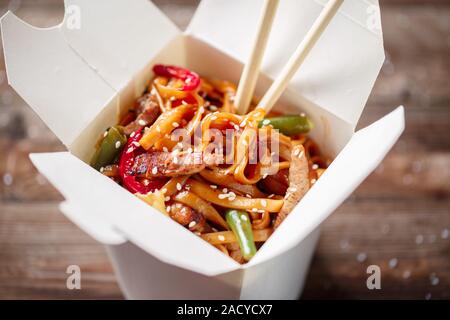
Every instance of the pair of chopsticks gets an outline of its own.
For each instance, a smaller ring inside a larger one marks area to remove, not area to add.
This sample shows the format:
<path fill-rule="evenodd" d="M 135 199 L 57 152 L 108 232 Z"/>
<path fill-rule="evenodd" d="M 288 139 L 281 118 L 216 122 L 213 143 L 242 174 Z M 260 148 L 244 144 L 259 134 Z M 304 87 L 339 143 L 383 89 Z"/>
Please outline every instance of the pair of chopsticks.
<path fill-rule="evenodd" d="M 289 82 L 302 64 L 340 7 L 344 0 L 329 0 L 325 7 L 293 54 L 278 76 L 258 104 L 256 108 L 262 108 L 268 113 L 286 88 Z M 259 73 L 262 59 L 267 43 L 279 0 L 265 0 L 261 17 L 259 21 L 258 30 L 249 60 L 245 66 L 240 80 L 235 100 L 238 114 L 243 114 L 247 113 L 254 91 Z"/>

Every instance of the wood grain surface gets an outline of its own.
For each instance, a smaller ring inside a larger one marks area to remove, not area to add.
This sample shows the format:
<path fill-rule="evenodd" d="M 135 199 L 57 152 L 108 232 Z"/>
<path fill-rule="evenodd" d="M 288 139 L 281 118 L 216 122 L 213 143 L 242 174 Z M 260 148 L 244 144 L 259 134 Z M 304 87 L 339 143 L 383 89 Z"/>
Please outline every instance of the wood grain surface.
<path fill-rule="evenodd" d="M 406 108 L 406 129 L 399 141 L 383 162 L 340 208 L 325 221 L 302 298 L 309 299 L 450 299 L 450 138 L 450 2 L 445 0 L 381 0 L 386 55 L 387 59 L 358 126 L 362 128 L 383 116 L 402 103 Z M 85 234 L 59 212 L 58 204 L 62 197 L 33 167 L 28 158 L 30 152 L 65 150 L 63 146 L 26 104 L 8 87 L 2 58 L 0 67 L 0 299 L 121 299 L 122 295 L 103 247 Z M 43 27 L 51 26 L 61 21 L 63 12 L 62 0 L 12 1 L 0 0 L 0 13 L 10 9 L 32 24 Z M 197 1 L 167 1 L 157 0 L 156 4 L 183 29 L 187 25 L 197 5 Z M 80 265 L 82 272 L 82 290 L 68 290 L 66 286 L 66 267 L 72 264 Z M 381 290 L 368 290 L 366 286 L 366 267 L 372 264 L 379 265 L 382 271 Z"/>

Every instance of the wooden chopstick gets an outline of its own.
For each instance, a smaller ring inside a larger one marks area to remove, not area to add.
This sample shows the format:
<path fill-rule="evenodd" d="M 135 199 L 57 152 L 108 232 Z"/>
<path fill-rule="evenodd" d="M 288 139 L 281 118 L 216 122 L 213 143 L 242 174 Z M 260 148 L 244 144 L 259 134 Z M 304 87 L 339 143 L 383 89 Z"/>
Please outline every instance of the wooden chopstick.
<path fill-rule="evenodd" d="M 257 107 L 262 108 L 268 113 L 286 88 L 289 82 L 306 58 L 309 53 L 340 7 L 344 0 L 329 0 L 319 16 L 314 23 L 304 38 L 286 64 L 279 75 L 275 80 L 269 89 L 260 101 Z"/>
<path fill-rule="evenodd" d="M 265 0 L 262 13 L 258 25 L 258 31 L 254 41 L 251 54 L 249 60 L 245 66 L 240 79 L 235 100 L 235 104 L 237 108 L 237 112 L 244 115 L 247 111 L 251 101 L 259 73 L 261 63 L 267 43 L 279 0 Z"/>

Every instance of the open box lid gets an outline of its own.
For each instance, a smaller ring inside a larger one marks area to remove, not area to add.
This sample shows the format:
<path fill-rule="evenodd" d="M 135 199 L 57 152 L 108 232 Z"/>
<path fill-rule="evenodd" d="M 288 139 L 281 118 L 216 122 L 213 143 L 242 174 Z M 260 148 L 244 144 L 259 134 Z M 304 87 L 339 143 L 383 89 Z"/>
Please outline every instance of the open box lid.
<path fill-rule="evenodd" d="M 345 0 L 338 12 L 290 83 L 290 87 L 306 99 L 338 116 L 355 127 L 364 107 L 384 60 L 384 52 L 379 5 L 377 0 Z M 187 33 L 215 46 L 242 62 L 247 61 L 256 31 L 263 1 L 257 0 L 238 1 L 220 0 L 203 0 L 189 26 Z M 279 5 L 262 64 L 262 71 L 273 80 L 277 76 L 322 10 L 328 0 L 281 0 Z"/>
<path fill-rule="evenodd" d="M 65 145 L 69 146 L 82 131 L 130 80 L 136 73 L 144 68 L 151 60 L 180 30 L 148 0 L 125 1 L 121 0 L 65 0 L 65 19 L 60 25 L 50 28 L 38 28 L 30 25 L 8 11 L 2 18 L 1 22 L 6 68 L 9 83 L 43 120 Z"/>

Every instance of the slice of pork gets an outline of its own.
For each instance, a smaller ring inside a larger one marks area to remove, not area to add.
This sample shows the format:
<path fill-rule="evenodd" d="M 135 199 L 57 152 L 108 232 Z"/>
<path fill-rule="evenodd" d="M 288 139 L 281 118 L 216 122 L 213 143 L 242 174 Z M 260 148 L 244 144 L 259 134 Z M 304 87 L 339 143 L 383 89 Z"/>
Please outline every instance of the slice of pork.
<path fill-rule="evenodd" d="M 308 163 L 303 145 L 298 145 L 293 148 L 291 152 L 291 159 L 289 171 L 289 184 L 283 205 L 275 221 L 274 227 L 276 229 L 303 197 L 309 189 L 310 184 L 309 179 L 309 172 Z"/>
<path fill-rule="evenodd" d="M 202 171 L 206 165 L 202 158 L 202 153 L 195 152 L 191 153 L 160 152 L 156 151 L 155 152 L 145 153 L 138 156 L 135 159 L 131 174 L 137 176 L 149 178 L 164 177 L 173 177 L 183 175 L 191 175 Z"/>
<path fill-rule="evenodd" d="M 145 94 L 136 101 L 135 112 L 136 110 L 137 115 L 136 119 L 127 125 L 124 129 L 124 133 L 128 135 L 144 126 L 149 126 L 153 124 L 156 120 L 160 114 L 160 108 L 156 96 L 149 93 Z"/>

